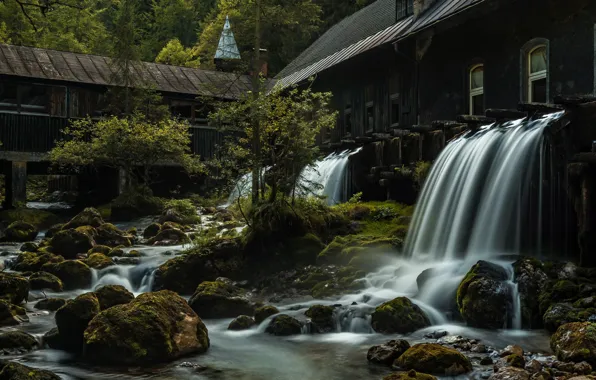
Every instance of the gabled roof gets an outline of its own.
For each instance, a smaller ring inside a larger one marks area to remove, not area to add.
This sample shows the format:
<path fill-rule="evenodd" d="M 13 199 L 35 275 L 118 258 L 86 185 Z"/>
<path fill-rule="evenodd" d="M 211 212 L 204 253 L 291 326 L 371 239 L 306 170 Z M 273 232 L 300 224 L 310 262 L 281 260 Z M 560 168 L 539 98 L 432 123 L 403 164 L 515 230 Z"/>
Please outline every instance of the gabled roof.
<path fill-rule="evenodd" d="M 37 48 L 0 44 L 0 74 L 40 79 L 107 86 L 117 86 L 113 79 L 115 77 L 111 59 L 107 57 Z M 137 62 L 132 69 L 134 86 L 149 88 L 164 92 L 232 99 L 236 98 L 251 89 L 251 80 L 249 76 L 222 72 L 182 67 L 146 62 Z"/>
<path fill-rule="evenodd" d="M 229 18 L 230 17 L 226 16 L 224 27 L 221 34 L 217 49 L 215 55 L 214 59 L 234 59 L 238 60 L 241 59 L 241 56 L 235 40 L 234 35 L 231 29 Z"/>

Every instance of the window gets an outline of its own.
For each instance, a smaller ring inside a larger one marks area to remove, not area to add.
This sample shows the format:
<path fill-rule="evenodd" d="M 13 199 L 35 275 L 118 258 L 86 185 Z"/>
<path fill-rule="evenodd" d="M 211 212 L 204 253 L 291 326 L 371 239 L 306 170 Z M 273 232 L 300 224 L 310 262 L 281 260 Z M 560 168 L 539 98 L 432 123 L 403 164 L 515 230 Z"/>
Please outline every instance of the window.
<path fill-rule="evenodd" d="M 413 14 L 413 0 L 396 0 L 396 21 L 404 18 L 408 16 Z"/>
<path fill-rule="evenodd" d="M 484 72 L 484 65 L 480 64 L 472 67 L 469 73 L 469 111 L 471 115 L 484 115 L 484 90 L 483 86 Z"/>
<path fill-rule="evenodd" d="M 17 84 L 7 83 L 0 83 L 0 111 L 11 111 L 18 112 L 17 88 Z"/>
<path fill-rule="evenodd" d="M 547 71 L 548 67 L 547 62 L 547 50 L 546 46 L 542 45 L 531 50 L 528 55 L 528 99 L 530 102 L 541 103 L 547 103 Z"/>

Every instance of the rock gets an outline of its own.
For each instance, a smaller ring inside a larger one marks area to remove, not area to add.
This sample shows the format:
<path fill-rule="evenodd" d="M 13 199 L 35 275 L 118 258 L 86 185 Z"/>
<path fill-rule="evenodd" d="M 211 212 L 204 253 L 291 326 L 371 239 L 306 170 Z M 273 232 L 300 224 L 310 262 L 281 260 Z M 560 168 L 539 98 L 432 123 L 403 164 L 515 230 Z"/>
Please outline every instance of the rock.
<path fill-rule="evenodd" d="M 16 305 L 20 304 L 27 301 L 29 290 L 29 283 L 27 279 L 21 276 L 5 273 L 0 273 L 0 298 L 9 302 Z"/>
<path fill-rule="evenodd" d="M 66 350 L 66 346 L 57 328 L 54 328 L 49 331 L 43 335 L 42 340 L 43 346 L 47 346 L 53 349 L 62 350 Z"/>
<path fill-rule="evenodd" d="M 296 319 L 284 314 L 281 314 L 274 317 L 266 328 L 266 332 L 273 335 L 280 336 L 284 336 L 297 335 L 301 334 L 302 328 L 302 324 Z"/>
<path fill-rule="evenodd" d="M 503 367 L 489 377 L 489 380 L 530 380 L 530 374 L 523 369 L 514 367 Z"/>
<path fill-rule="evenodd" d="M 441 331 L 435 331 L 431 333 L 428 333 L 424 335 L 424 338 L 431 339 L 439 339 L 448 335 L 449 334 L 447 331 L 443 330 Z"/>
<path fill-rule="evenodd" d="M 99 253 L 103 254 L 107 256 L 110 256 L 111 251 L 112 253 L 112 248 L 108 246 L 104 245 L 96 245 L 88 251 L 89 256 L 90 255 L 94 253 Z"/>
<path fill-rule="evenodd" d="M 85 332 L 85 345 L 84 358 L 93 362 L 114 365 L 143 365 L 169 361 L 188 354 L 205 352 L 209 346 L 208 332 L 202 321 L 188 305 L 185 300 L 172 291 L 161 291 L 142 294 L 129 303 L 112 307 L 99 313 L 91 322 Z"/>
<path fill-rule="evenodd" d="M 524 359 L 523 356 L 516 354 L 512 354 L 506 357 L 505 358 L 506 364 L 509 366 L 515 367 L 519 368 L 524 369 L 526 364 Z"/>
<path fill-rule="evenodd" d="M 584 322 L 589 321 L 589 318 L 596 314 L 596 308 L 576 308 L 568 303 L 555 303 L 550 306 L 544 314 L 543 318 L 544 326 L 547 330 L 553 332 L 557 330 L 559 326 L 567 323 L 576 322 Z"/>
<path fill-rule="evenodd" d="M 234 318 L 240 315 L 252 315 L 254 311 L 253 307 L 247 299 L 246 291 L 231 284 L 219 281 L 212 281 L 210 282 L 204 282 L 199 285 L 190 299 L 188 303 L 201 318 Z"/>
<path fill-rule="evenodd" d="M 40 271 L 42 266 L 48 263 L 56 263 L 64 261 L 64 258 L 61 256 L 55 255 L 51 253 L 40 253 L 22 252 L 17 258 L 15 262 L 14 269 L 15 270 L 23 272 L 35 272 Z"/>
<path fill-rule="evenodd" d="M 100 304 L 100 308 L 102 311 L 109 308 L 117 305 L 126 304 L 130 302 L 134 299 L 134 295 L 123 286 L 119 285 L 105 285 L 98 289 L 94 292 Z"/>
<path fill-rule="evenodd" d="M 586 375 L 591 373 L 593 368 L 590 364 L 584 361 L 584 362 L 577 363 L 574 365 L 573 372 L 574 373 Z"/>
<path fill-rule="evenodd" d="M 0 364 L 0 380 L 60 380 L 60 377 L 53 373 L 49 371 L 31 368 L 15 362 L 10 362 L 5 364 Z"/>
<path fill-rule="evenodd" d="M 34 349 L 38 344 L 37 339 L 31 335 L 21 331 L 8 331 L 0 334 L 0 350 L 5 349 L 23 349 L 28 351 Z"/>
<path fill-rule="evenodd" d="M 472 366 L 469 360 L 462 354 L 456 350 L 432 343 L 418 344 L 411 347 L 398 358 L 395 364 L 404 369 L 413 369 L 417 371 L 424 371 L 431 374 L 454 376 L 460 375 L 468 372 L 472 370 Z"/>
<path fill-rule="evenodd" d="M 32 242 L 27 242 L 23 244 L 22 244 L 19 250 L 22 252 L 37 252 L 38 248 L 38 246 L 36 243 Z"/>
<path fill-rule="evenodd" d="M 97 228 L 97 236 L 95 239 L 97 243 L 103 245 L 113 247 L 119 246 L 128 247 L 132 245 L 131 241 L 133 238 L 133 236 L 119 229 L 111 223 L 106 223 Z"/>
<path fill-rule="evenodd" d="M 161 230 L 155 237 L 151 238 L 147 241 L 147 244 L 154 245 L 181 245 L 190 243 L 190 238 L 186 234 L 186 233 L 178 229 L 168 229 L 166 230 Z"/>
<path fill-rule="evenodd" d="M 49 263 L 42 266 L 41 270 L 52 274 L 58 277 L 63 283 L 65 290 L 80 289 L 90 288 L 92 280 L 92 273 L 90 268 L 83 262 L 79 260 L 67 260 L 59 263 Z"/>
<path fill-rule="evenodd" d="M 115 265 L 114 261 L 112 259 L 105 255 L 101 253 L 93 253 L 86 259 L 83 261 L 90 267 L 96 269 L 102 269 Z"/>
<path fill-rule="evenodd" d="M 480 360 L 480 364 L 483 365 L 491 365 L 493 364 L 493 360 L 489 356 L 485 356 Z"/>
<path fill-rule="evenodd" d="M 237 331 L 249 329 L 256 324 L 254 318 L 245 315 L 241 315 L 236 318 L 229 324 L 228 329 L 228 330 L 232 330 Z"/>
<path fill-rule="evenodd" d="M 50 239 L 58 232 L 61 231 L 65 224 L 59 223 L 60 224 L 55 224 L 50 227 L 46 232 L 45 234 L 45 238 Z"/>
<path fill-rule="evenodd" d="M 32 290 L 43 290 L 47 289 L 51 290 L 55 292 L 63 292 L 63 284 L 61 280 L 56 276 L 50 273 L 46 272 L 37 272 L 32 274 L 29 278 L 29 285 Z"/>
<path fill-rule="evenodd" d="M 533 328 L 541 327 L 542 323 L 542 317 L 539 306 L 539 295 L 549 281 L 547 274 L 543 270 L 543 264 L 539 260 L 532 258 L 524 258 L 517 261 L 513 264 L 514 272 L 514 280 L 518 285 L 518 289 L 521 303 L 522 323 L 522 327 Z"/>
<path fill-rule="evenodd" d="M 275 307 L 270 305 L 266 305 L 258 308 L 255 310 L 254 317 L 257 324 L 261 324 L 264 320 L 271 316 L 279 313 L 279 310 Z"/>
<path fill-rule="evenodd" d="M 39 232 L 37 228 L 31 224 L 21 221 L 17 221 L 10 224 L 5 231 L 4 241 L 15 242 L 26 242 L 34 240 L 37 236 Z"/>
<path fill-rule="evenodd" d="M 161 229 L 161 225 L 157 223 L 153 223 L 148 226 L 147 226 L 143 232 L 143 236 L 145 239 L 149 239 L 155 237 L 159 233 Z"/>
<path fill-rule="evenodd" d="M 391 366 L 395 360 L 399 358 L 406 350 L 410 348 L 410 344 L 405 340 L 392 340 L 384 344 L 373 346 L 368 350 L 367 355 L 367 359 L 369 362 Z"/>
<path fill-rule="evenodd" d="M 336 331 L 336 325 L 334 315 L 334 308 L 330 306 L 316 305 L 312 305 L 304 314 L 311 319 L 312 327 L 312 332 L 321 333 L 328 333 Z"/>
<path fill-rule="evenodd" d="M 127 253 L 125 253 L 124 257 L 131 258 L 137 258 L 142 257 L 142 253 L 137 250 L 132 250 Z"/>
<path fill-rule="evenodd" d="M 72 229 L 83 226 L 99 227 L 105 223 L 99 211 L 93 208 L 87 208 L 70 220 L 62 229 Z"/>
<path fill-rule="evenodd" d="M 35 309 L 52 311 L 56 311 L 67 303 L 67 300 L 59 298 L 47 298 L 41 300 L 37 302 L 34 306 Z"/>
<path fill-rule="evenodd" d="M 57 310 L 55 317 L 57 328 L 65 350 L 77 353 L 82 352 L 83 346 L 83 335 L 89 323 L 100 311 L 100 305 L 98 300 L 94 293 L 84 293 L 74 299 L 67 302 L 64 306 Z"/>
<path fill-rule="evenodd" d="M 105 255 L 112 258 L 115 257 L 124 257 L 125 253 L 123 249 L 118 247 L 115 248 Z"/>
<path fill-rule="evenodd" d="M 384 377 L 383 380 L 435 380 L 438 379 L 434 376 L 423 373 L 418 372 L 411 370 L 412 371 L 394 373 Z"/>
<path fill-rule="evenodd" d="M 526 364 L 524 369 L 530 373 L 530 374 L 539 373 L 542 371 L 543 367 L 541 363 L 537 360 L 534 359 L 532 360 Z"/>
<path fill-rule="evenodd" d="M 504 357 L 512 355 L 517 355 L 523 357 L 524 353 L 524 351 L 520 346 L 516 345 L 508 345 L 508 346 L 504 348 L 500 354 L 501 357 Z"/>
<path fill-rule="evenodd" d="M 509 288 L 502 283 L 508 279 L 507 272 L 501 266 L 484 261 L 480 261 L 472 267 L 460 284 L 457 291 L 457 304 L 461 315 L 467 324 L 474 327 L 495 329 L 504 327 L 507 321 L 507 305 L 510 300 Z"/>
<path fill-rule="evenodd" d="M 551 348 L 559 360 L 563 361 L 582 362 L 584 361 L 593 366 L 596 365 L 596 323 L 586 322 L 575 322 L 561 325 L 552 337 L 550 342 Z"/>
<path fill-rule="evenodd" d="M 59 253 L 67 259 L 72 259 L 76 258 L 77 254 L 86 253 L 93 247 L 95 243 L 92 237 L 88 234 L 75 229 L 70 229 L 68 230 L 62 230 L 56 233 L 52 238 L 50 242 L 53 252 Z"/>
<path fill-rule="evenodd" d="M 473 345 L 470 351 L 474 353 L 487 353 L 488 351 L 486 345 L 482 344 L 475 344 L 477 345 Z"/>
<path fill-rule="evenodd" d="M 403 334 L 412 332 L 425 327 L 430 326 L 430 322 L 427 316 L 418 306 L 414 304 L 406 297 L 399 297 L 384 303 L 376 308 L 372 315 L 371 323 L 374 330 L 378 332 L 390 334 L 395 333 Z"/>
<path fill-rule="evenodd" d="M 23 308 L 10 303 L 0 299 L 0 327 L 5 326 L 12 326 L 20 324 L 20 323 L 29 321 L 29 320 L 26 314 L 26 310 Z"/>

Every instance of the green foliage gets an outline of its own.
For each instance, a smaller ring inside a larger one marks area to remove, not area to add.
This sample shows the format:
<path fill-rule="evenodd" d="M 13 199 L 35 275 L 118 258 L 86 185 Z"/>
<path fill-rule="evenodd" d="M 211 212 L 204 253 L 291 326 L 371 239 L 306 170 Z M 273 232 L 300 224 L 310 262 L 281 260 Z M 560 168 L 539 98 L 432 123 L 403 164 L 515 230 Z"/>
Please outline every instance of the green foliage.
<path fill-rule="evenodd" d="M 417 188 L 419 190 L 421 189 L 431 169 L 432 163 L 427 161 L 420 161 L 416 163 L 414 171 L 414 181 Z"/>
<path fill-rule="evenodd" d="M 178 39 L 173 39 L 168 42 L 164 48 L 160 51 L 155 60 L 157 62 L 171 65 L 191 67 L 199 67 L 200 61 L 191 48 L 185 48 Z"/>

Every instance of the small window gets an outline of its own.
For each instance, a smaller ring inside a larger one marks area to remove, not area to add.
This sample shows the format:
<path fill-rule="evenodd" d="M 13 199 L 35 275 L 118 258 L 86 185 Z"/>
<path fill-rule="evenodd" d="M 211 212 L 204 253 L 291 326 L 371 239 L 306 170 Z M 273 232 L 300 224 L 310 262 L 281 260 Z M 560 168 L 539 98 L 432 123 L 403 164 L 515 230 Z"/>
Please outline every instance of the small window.
<path fill-rule="evenodd" d="M 539 103 L 547 103 L 547 75 L 548 67 L 547 50 L 546 46 L 542 45 L 535 48 L 529 52 L 528 59 L 528 98 L 530 102 Z"/>
<path fill-rule="evenodd" d="M 484 75 L 484 65 L 476 65 L 470 70 L 469 85 L 470 86 L 469 91 L 469 111 L 471 115 L 484 115 L 484 89 L 483 85 Z"/>
<path fill-rule="evenodd" d="M 17 84 L 5 83 L 0 83 L 0 111 L 8 111 L 17 112 L 18 110 L 17 88 Z"/>

